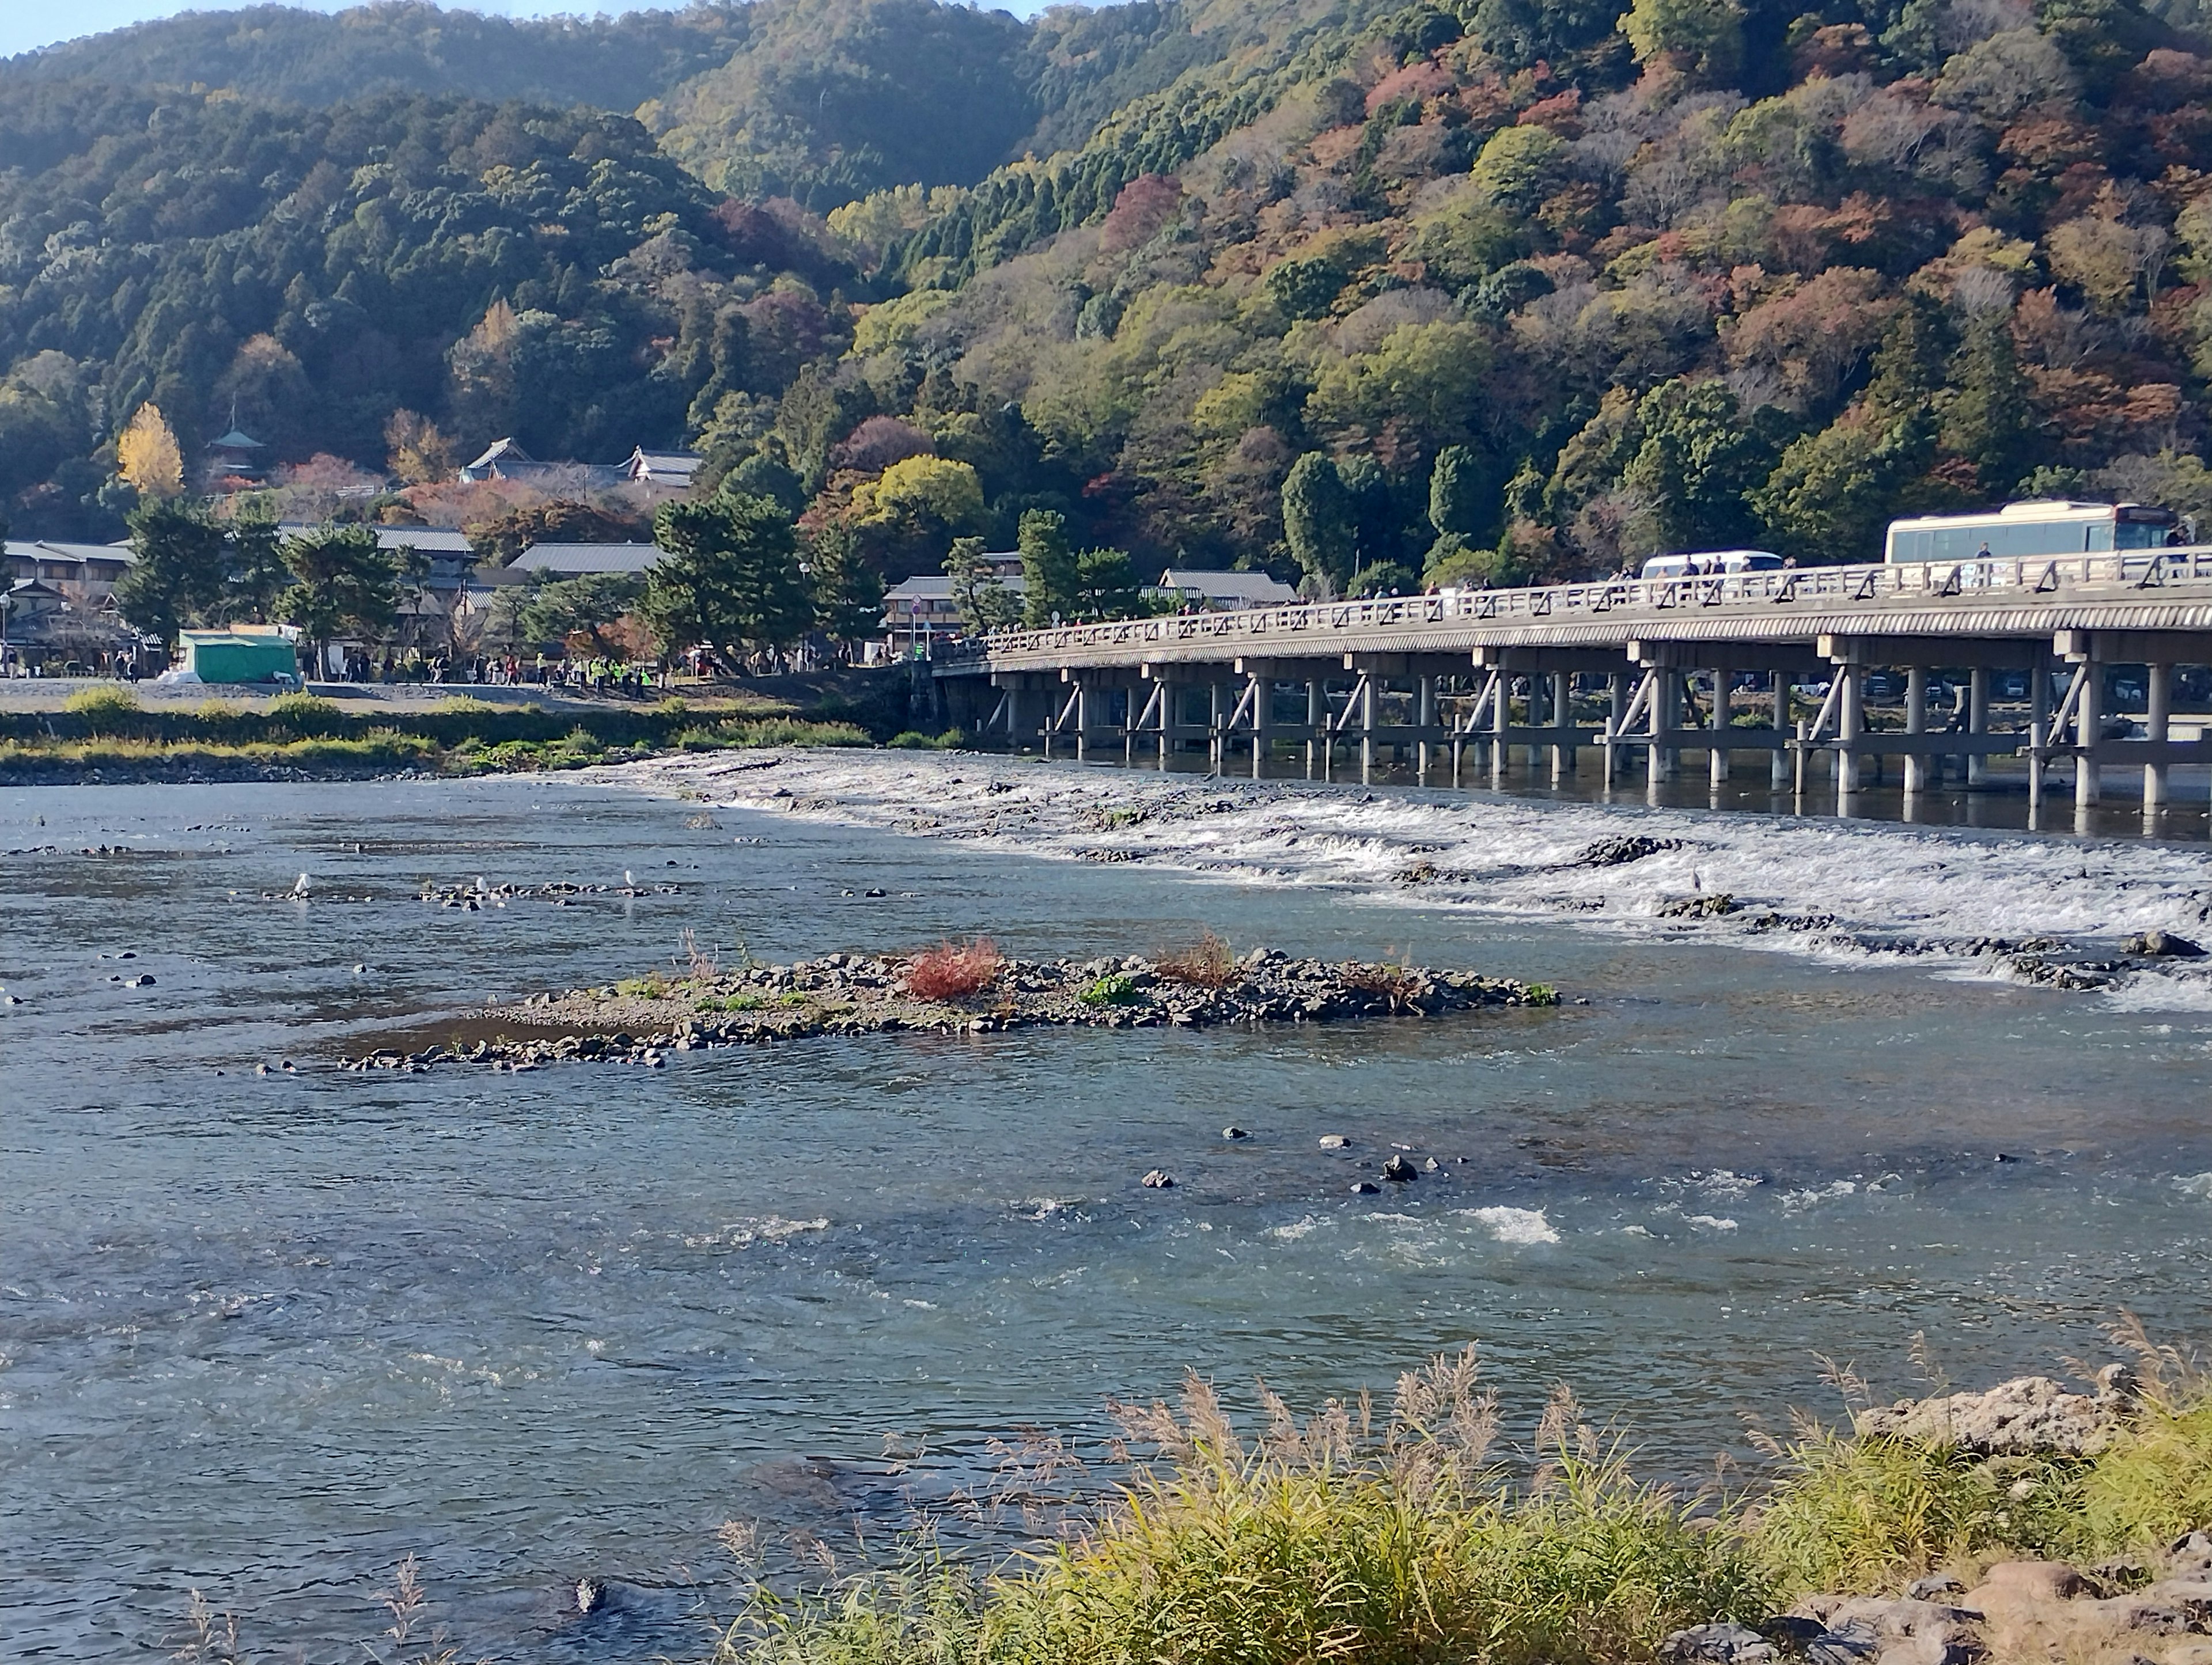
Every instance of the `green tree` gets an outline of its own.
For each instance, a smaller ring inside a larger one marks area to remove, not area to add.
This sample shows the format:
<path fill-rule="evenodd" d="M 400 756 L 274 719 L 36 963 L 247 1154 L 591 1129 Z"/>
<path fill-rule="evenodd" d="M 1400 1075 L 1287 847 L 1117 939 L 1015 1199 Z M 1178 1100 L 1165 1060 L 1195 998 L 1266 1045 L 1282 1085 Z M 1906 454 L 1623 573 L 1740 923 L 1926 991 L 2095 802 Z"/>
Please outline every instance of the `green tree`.
<path fill-rule="evenodd" d="M 1323 453 L 1308 453 L 1291 466 L 1281 491 L 1284 532 L 1292 556 L 1314 585 L 1328 594 L 1341 594 L 1350 581 L 1358 556 L 1358 526 L 1353 502 L 1335 462 Z"/>
<path fill-rule="evenodd" d="M 1899 513 L 1916 512 L 1928 506 L 1910 496 L 1936 457 L 1936 421 L 1924 410 L 1885 421 L 1877 414 L 1856 407 L 1826 429 L 1797 440 L 1787 447 L 1766 483 L 1750 494 L 1751 507 L 1765 520 L 1773 547 L 1808 564 L 1847 564 L 1881 560 L 1887 520 Z"/>
<path fill-rule="evenodd" d="M 1265 290 L 1285 315 L 1297 320 L 1325 318 L 1349 280 L 1341 263 L 1326 255 L 1281 260 L 1267 270 L 1262 281 Z"/>
<path fill-rule="evenodd" d="M 811 541 L 809 565 L 817 626 L 835 642 L 846 643 L 880 634 L 883 626 L 884 587 L 881 576 L 865 558 L 857 536 L 850 527 L 833 523 L 824 526 Z"/>
<path fill-rule="evenodd" d="M 1621 485 L 1649 503 L 1659 543 L 1667 549 L 1705 549 L 1741 546 L 1756 536 L 1757 524 L 1746 502 L 1746 493 L 1764 482 L 1776 463 L 1776 448 L 1766 420 L 1744 421 L 1735 395 L 1718 380 L 1692 383 L 1679 380 L 1662 384 L 1644 397 L 1637 415 L 1644 441 L 1621 474 Z"/>
<path fill-rule="evenodd" d="M 978 635 L 1009 627 L 1021 621 L 1022 601 L 1008 590 L 986 556 L 985 541 L 979 537 L 956 538 L 944 563 L 944 570 L 952 580 L 952 598 L 966 630 Z"/>
<path fill-rule="evenodd" d="M 1025 585 L 1025 619 L 1030 629 L 1043 628 L 1054 622 L 1055 615 L 1065 620 L 1077 615 L 1080 575 L 1079 562 L 1066 537 L 1066 516 L 1051 510 L 1030 510 L 1021 516 L 1018 542 Z"/>
<path fill-rule="evenodd" d="M 815 623 L 815 606 L 799 566 L 794 526 L 778 505 L 764 498 L 731 493 L 702 501 L 664 504 L 655 517 L 655 541 L 667 555 L 649 573 L 641 614 L 664 645 L 678 649 L 694 647 L 782 648 L 799 640 Z"/>
<path fill-rule="evenodd" d="M 283 556 L 281 530 L 275 521 L 264 518 L 245 518 L 234 521 L 229 528 L 223 597 L 220 607 L 222 618 L 264 623 L 273 617 L 293 576 Z"/>
<path fill-rule="evenodd" d="M 1351 442 L 1371 442 L 1400 470 L 1421 464 L 1442 447 L 1467 439 L 1492 355 L 1489 343 L 1477 325 L 1445 320 L 1428 325 L 1403 325 L 1391 331 L 1371 353 L 1354 355 L 1325 366 L 1306 404 L 1306 420 L 1316 431 L 1337 433 Z"/>
<path fill-rule="evenodd" d="M 1129 552 L 1115 548 L 1096 548 L 1083 551 L 1077 558 L 1078 575 L 1076 601 L 1079 616 L 1093 620 L 1117 619 L 1138 616 L 1144 611 L 1141 581 Z"/>
<path fill-rule="evenodd" d="M 1437 454 L 1431 473 L 1428 517 L 1431 526 L 1439 537 L 1451 535 L 1476 541 L 1494 533 L 1499 522 L 1501 499 L 1497 471 L 1483 453 L 1468 446 L 1444 447 Z"/>
<path fill-rule="evenodd" d="M 2027 471 L 2032 460 L 2033 421 L 2026 380 L 2016 360 L 2008 313 L 1994 311 L 1980 315 L 1970 324 L 1949 374 L 1954 388 L 1944 408 L 1942 435 L 1947 449 L 1973 462 L 1981 483 L 1995 494 L 2007 491 Z"/>
<path fill-rule="evenodd" d="M 134 562 L 115 590 L 117 605 L 124 617 L 136 627 L 169 642 L 179 630 L 202 623 L 222 600 L 231 556 L 229 537 L 201 505 L 178 498 L 151 498 L 128 518 Z"/>
<path fill-rule="evenodd" d="M 1663 58 L 1708 84 L 1724 85 L 1733 82 L 1742 56 L 1744 10 L 1736 0 L 1636 0 L 1619 24 L 1640 64 Z"/>
<path fill-rule="evenodd" d="M 1532 212 L 1559 185 L 1567 148 L 1565 141 L 1545 127 L 1516 125 L 1502 128 L 1486 142 L 1472 169 L 1473 182 L 1483 197 L 1501 208 L 1523 214 Z"/>
<path fill-rule="evenodd" d="M 402 565 L 381 548 L 375 530 L 363 526 L 325 526 L 283 539 L 281 557 L 295 580 L 283 596 L 283 614 L 315 644 L 319 665 L 328 642 L 342 635 L 373 641 L 386 636 L 397 618 Z"/>
<path fill-rule="evenodd" d="M 645 581 L 635 574 L 587 574 L 537 586 L 517 611 L 514 627 L 523 640 L 540 647 L 559 647 L 578 634 L 586 637 L 594 655 L 615 658 L 622 649 L 607 633 L 608 628 L 635 610 L 644 593 Z"/>

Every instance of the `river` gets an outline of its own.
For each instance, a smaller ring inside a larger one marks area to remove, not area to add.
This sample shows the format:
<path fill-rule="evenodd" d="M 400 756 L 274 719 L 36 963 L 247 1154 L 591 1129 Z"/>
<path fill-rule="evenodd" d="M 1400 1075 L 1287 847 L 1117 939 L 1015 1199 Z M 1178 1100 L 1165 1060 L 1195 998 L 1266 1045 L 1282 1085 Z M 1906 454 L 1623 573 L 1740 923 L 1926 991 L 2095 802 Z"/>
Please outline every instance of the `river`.
<path fill-rule="evenodd" d="M 250 1648 L 335 1660 L 382 1628 L 371 1597 L 409 1553 L 466 1654 L 592 1662 L 696 1653 L 738 1597 L 717 1527 L 751 1521 L 781 1559 L 883 1547 L 948 1498 L 991 1494 L 1043 1430 L 1103 1479 L 1109 1399 L 1169 1395 L 1194 1368 L 1249 1410 L 1255 1377 L 1309 1407 L 1475 1340 L 1511 1433 L 1525 1441 L 1554 1382 L 1632 1433 L 1652 1473 L 1694 1475 L 1796 1408 L 1838 1414 L 1820 1359 L 1850 1360 L 1885 1396 L 1927 1390 L 1912 1346 L 1960 1384 L 2112 1356 L 2099 1327 L 2130 1310 L 2163 1337 L 2204 1336 L 2212 1224 L 2212 971 L 2169 963 L 2085 994 L 2027 983 L 1967 938 L 2055 935 L 2092 957 L 2149 926 L 2203 935 L 2212 872 L 2202 846 L 1136 774 L 960 755 L 736 754 L 565 779 L 15 791 L 0 797 L 0 1632 L 10 1658 L 150 1658 L 178 1645 L 189 1588 L 238 1613 Z M 1461 965 L 1557 984 L 1568 1006 L 1347 1028 L 880 1036 L 674 1055 L 668 1067 L 357 1075 L 332 1067 L 345 1051 L 485 1002 L 666 966 L 687 930 L 702 948 L 772 960 L 987 933 L 1021 956 L 1143 953 L 1212 928 L 1239 946 Z M 419 896 L 475 880 L 606 887 L 468 912 Z M 1350 1189 L 1397 1145 L 1437 1169 L 1377 1197 Z M 611 1581 L 607 1610 L 562 1619 L 565 1592 L 584 1574 Z M 1729 912 L 1669 917 L 1668 898 L 1727 896 Z M 1591 849 L 1630 836 L 1652 848 L 1605 866 Z"/>

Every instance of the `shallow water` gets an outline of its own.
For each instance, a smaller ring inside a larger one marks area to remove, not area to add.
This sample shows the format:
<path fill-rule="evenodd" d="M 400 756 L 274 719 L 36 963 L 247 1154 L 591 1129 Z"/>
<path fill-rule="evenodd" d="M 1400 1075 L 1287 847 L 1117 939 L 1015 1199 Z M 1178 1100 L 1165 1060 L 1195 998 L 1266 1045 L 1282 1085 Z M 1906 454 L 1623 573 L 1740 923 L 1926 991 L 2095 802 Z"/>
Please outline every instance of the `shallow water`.
<path fill-rule="evenodd" d="M 1408 793 L 1225 786 L 967 757 L 811 757 L 633 770 L 621 780 L 20 791 L 0 800 L 9 907 L 1 922 L 0 1096 L 0 1539 L 14 1576 L 0 1594 L 10 1657 L 140 1656 L 175 1645 L 188 1586 L 242 1613 L 251 1644 L 334 1659 L 381 1627 L 368 1598 L 410 1550 L 468 1652 L 596 1661 L 701 1651 L 700 1613 L 732 1609 L 719 1522 L 879 1542 L 912 1519 L 906 1494 L 988 1485 L 1009 1438 L 1049 1428 L 1096 1461 L 1108 1397 L 1171 1394 L 1187 1365 L 1237 1391 L 1257 1375 L 1298 1403 L 1361 1389 L 1473 1339 L 1522 1437 L 1556 1379 L 1632 1426 L 1656 1471 L 1690 1473 L 1794 1404 L 1832 1410 L 1814 1353 L 1854 1359 L 1885 1392 L 1913 1391 L 1912 1332 L 1960 1382 L 2098 1352 L 2097 1325 L 2126 1306 L 2167 1334 L 2207 1332 L 2202 1263 L 2212 1240 L 2212 1012 L 2191 967 L 2085 996 L 2008 983 L 1971 956 L 1852 934 L 2191 928 L 2211 878 L 2202 850 Z M 1022 955 L 1144 952 L 1206 927 L 1304 954 L 1402 955 L 1549 981 L 1588 1006 L 1340 1030 L 886 1036 L 510 1075 L 356 1076 L 327 1067 L 343 1049 L 426 1014 L 665 964 L 680 933 L 769 959 L 988 931 Z M 1698 889 L 1829 912 L 1836 929 L 1791 933 L 1654 917 L 1661 896 Z M 417 901 L 426 882 L 625 884 L 647 893 L 464 912 Z M 1383 1197 L 1348 1189 L 1397 1144 L 1445 1165 Z M 1592 839 L 1632 832 L 1683 844 L 1620 867 L 1565 866 Z M 610 1612 L 562 1622 L 557 1591 L 585 1571 L 618 1581 Z M 904 1474 L 884 1464 L 886 1437 L 927 1455 Z"/>

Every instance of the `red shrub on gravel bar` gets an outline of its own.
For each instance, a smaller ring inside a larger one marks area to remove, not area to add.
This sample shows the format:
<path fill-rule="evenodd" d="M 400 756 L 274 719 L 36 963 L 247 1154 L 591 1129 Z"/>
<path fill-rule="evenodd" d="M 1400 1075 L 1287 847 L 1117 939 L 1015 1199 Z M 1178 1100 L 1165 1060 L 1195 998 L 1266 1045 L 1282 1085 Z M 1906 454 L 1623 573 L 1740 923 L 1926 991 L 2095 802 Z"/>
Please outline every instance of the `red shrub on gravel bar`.
<path fill-rule="evenodd" d="M 981 936 L 967 945 L 947 941 L 916 953 L 908 963 L 904 980 L 906 989 L 916 998 L 933 1000 L 951 1000 L 971 994 L 988 986 L 998 975 L 1003 959 L 993 939 Z"/>

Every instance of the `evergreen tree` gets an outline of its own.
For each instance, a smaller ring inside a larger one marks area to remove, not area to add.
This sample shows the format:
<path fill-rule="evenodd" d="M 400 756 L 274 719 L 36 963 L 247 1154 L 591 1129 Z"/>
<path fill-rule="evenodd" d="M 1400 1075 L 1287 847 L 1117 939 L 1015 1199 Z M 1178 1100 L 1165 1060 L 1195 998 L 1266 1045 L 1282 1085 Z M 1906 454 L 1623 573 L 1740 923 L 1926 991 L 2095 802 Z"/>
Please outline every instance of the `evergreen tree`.
<path fill-rule="evenodd" d="M 1124 550 L 1098 547 L 1083 551 L 1078 557 L 1077 606 L 1081 617 L 1095 620 L 1119 619 L 1136 616 L 1143 611 L 1142 585 L 1131 556 Z"/>
<path fill-rule="evenodd" d="M 620 649 L 606 633 L 609 628 L 635 609 L 644 592 L 644 583 L 633 574 L 588 574 L 536 586 L 516 612 L 513 629 L 523 641 L 544 647 L 558 648 L 574 636 L 582 635 L 593 655 L 614 658 Z"/>
<path fill-rule="evenodd" d="M 864 558 L 857 534 L 848 526 L 830 522 L 812 540 L 809 566 L 817 626 L 835 642 L 845 644 L 879 634 L 883 627 L 884 587 L 881 576 Z"/>
<path fill-rule="evenodd" d="M 952 598 L 965 628 L 971 634 L 980 635 L 1010 627 L 1021 620 L 1022 602 L 1006 588 L 986 558 L 986 544 L 981 538 L 966 537 L 955 539 L 943 568 L 952 580 Z"/>
<path fill-rule="evenodd" d="M 1324 453 L 1309 453 L 1291 465 L 1282 488 L 1282 512 L 1285 533 L 1291 552 L 1313 586 L 1327 594 L 1340 594 L 1350 582 L 1358 555 L 1358 532 L 1353 504 L 1335 462 Z"/>
<path fill-rule="evenodd" d="M 281 533 L 275 521 L 264 519 L 240 519 L 229 526 L 228 557 L 221 611 L 226 620 L 241 619 L 265 623 L 272 617 L 292 577 L 283 555 Z"/>
<path fill-rule="evenodd" d="M 176 499 L 153 498 L 143 503 L 130 517 L 131 542 L 136 559 L 115 590 L 118 608 L 130 623 L 166 641 L 173 641 L 179 630 L 199 624 L 221 604 L 232 553 L 227 532 L 199 505 Z"/>
<path fill-rule="evenodd" d="M 1743 421 L 1735 396 L 1722 381 L 1665 383 L 1646 394 L 1637 412 L 1644 441 L 1621 474 L 1621 485 L 1649 503 L 1660 546 L 1677 550 L 1741 546 L 1756 535 L 1756 523 L 1746 503 L 1746 494 L 1765 480 L 1776 459 L 1767 422 Z"/>
<path fill-rule="evenodd" d="M 1431 471 L 1428 515 L 1431 526 L 1438 535 L 1453 534 L 1474 540 L 1494 530 L 1498 520 L 1499 493 L 1495 474 L 1480 454 L 1467 446 L 1449 446 L 1439 452 Z"/>
<path fill-rule="evenodd" d="M 2014 349 L 2008 314 L 1993 311 L 1981 314 L 1970 325 L 1950 371 L 1955 388 L 1945 407 L 1942 436 L 1948 449 L 1973 462 L 1981 483 L 1992 495 L 2008 491 L 2031 466 L 2033 434 L 2026 382 Z"/>
<path fill-rule="evenodd" d="M 655 517 L 655 540 L 666 555 L 649 573 L 641 615 L 665 646 L 678 650 L 693 647 L 782 648 L 799 640 L 815 623 L 816 607 L 799 567 L 793 526 L 780 507 L 769 500 L 741 494 L 724 494 L 705 501 L 665 504 Z"/>
<path fill-rule="evenodd" d="M 1055 620 L 1073 618 L 1077 613 L 1080 580 L 1079 565 L 1066 534 L 1066 516 L 1052 510 L 1031 510 L 1023 514 L 1018 526 L 1018 544 L 1025 584 L 1025 618 L 1030 629 L 1045 628 Z"/>
<path fill-rule="evenodd" d="M 381 547 L 374 528 L 328 526 L 286 538 L 281 546 L 282 559 L 296 582 L 282 597 L 284 615 L 316 645 L 315 663 L 324 663 L 324 650 L 331 640 L 343 634 L 374 641 L 386 635 L 396 620 L 403 567 Z"/>

